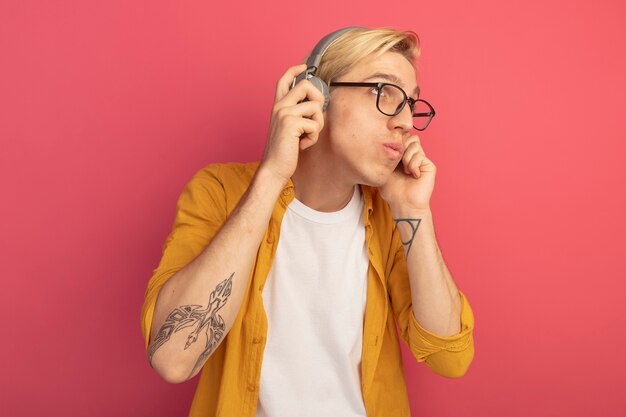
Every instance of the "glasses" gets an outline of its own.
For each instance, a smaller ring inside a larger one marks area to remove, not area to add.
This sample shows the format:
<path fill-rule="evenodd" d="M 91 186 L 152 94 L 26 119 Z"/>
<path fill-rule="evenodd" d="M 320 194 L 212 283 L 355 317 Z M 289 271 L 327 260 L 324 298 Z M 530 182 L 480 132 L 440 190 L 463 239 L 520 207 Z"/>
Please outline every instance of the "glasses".
<path fill-rule="evenodd" d="M 329 86 L 362 87 L 370 87 L 377 92 L 376 107 L 382 113 L 388 116 L 394 116 L 400 113 L 408 102 L 413 118 L 413 128 L 419 131 L 425 130 L 435 115 L 435 110 L 428 102 L 422 99 L 415 99 L 408 97 L 402 88 L 394 84 L 382 82 L 331 82 Z"/>

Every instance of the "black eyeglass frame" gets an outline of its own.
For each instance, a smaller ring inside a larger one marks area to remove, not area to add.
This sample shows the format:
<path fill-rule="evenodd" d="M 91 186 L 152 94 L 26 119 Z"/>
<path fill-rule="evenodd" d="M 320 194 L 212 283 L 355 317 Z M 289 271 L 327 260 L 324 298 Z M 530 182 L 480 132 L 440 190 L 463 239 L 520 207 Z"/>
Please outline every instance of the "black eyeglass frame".
<path fill-rule="evenodd" d="M 436 113 L 432 105 L 425 100 L 419 98 L 417 99 L 408 96 L 404 90 L 399 86 L 391 83 L 381 82 L 331 82 L 328 86 L 362 87 L 377 87 L 377 91 L 376 108 L 383 114 L 390 116 L 395 116 L 400 113 L 408 102 L 413 117 L 421 117 L 428 116 L 429 119 L 424 127 L 420 129 L 414 126 L 412 127 L 420 132 L 426 129 L 432 120 Z M 379 105 L 380 93 L 385 85 L 388 85 L 394 87 L 400 90 L 404 96 L 404 99 L 393 114 L 390 114 L 382 111 Z M 420 101 L 427 105 L 430 110 L 426 113 L 414 113 L 415 104 Z M 418 88 L 418 98 L 419 96 L 419 86 Z"/>

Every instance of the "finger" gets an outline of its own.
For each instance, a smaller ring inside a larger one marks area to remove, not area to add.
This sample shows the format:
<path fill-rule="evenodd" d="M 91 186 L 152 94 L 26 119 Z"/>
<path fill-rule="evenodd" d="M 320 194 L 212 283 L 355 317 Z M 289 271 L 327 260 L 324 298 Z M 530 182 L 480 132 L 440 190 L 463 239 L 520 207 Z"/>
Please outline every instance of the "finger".
<path fill-rule="evenodd" d="M 275 103 L 281 100 L 288 92 L 295 77 L 307 69 L 307 64 L 300 64 L 288 68 L 281 78 L 277 81 L 275 97 Z"/>
<path fill-rule="evenodd" d="M 402 160 L 405 167 L 405 173 L 410 174 L 408 171 L 408 166 L 410 162 L 416 155 L 420 154 L 424 155 L 423 150 L 420 146 L 416 141 L 412 141 L 405 149 Z"/>
<path fill-rule="evenodd" d="M 405 153 L 409 152 L 411 156 L 414 153 L 419 152 L 424 153 L 423 147 L 421 145 L 419 140 L 420 139 L 415 136 L 414 136 L 403 142 Z"/>
<path fill-rule="evenodd" d="M 414 175 L 416 167 L 419 167 L 420 163 L 425 157 L 424 153 L 414 152 L 410 156 L 406 156 L 403 160 L 403 164 L 405 168 L 404 170 L 407 175 Z"/>
<path fill-rule="evenodd" d="M 409 170 L 409 175 L 413 175 L 415 178 L 419 178 L 421 176 L 421 172 L 420 168 L 422 164 L 426 157 L 422 154 L 415 154 L 408 164 L 404 166 Z"/>
<path fill-rule="evenodd" d="M 276 112 L 282 116 L 293 116 L 306 118 L 315 120 L 323 123 L 322 105 L 317 101 L 306 101 L 290 106 L 281 108 Z"/>
<path fill-rule="evenodd" d="M 317 122 L 313 120 L 304 119 L 300 125 L 300 142 L 299 147 L 302 151 L 314 145 L 318 140 L 321 129 L 321 125 Z"/>
<path fill-rule="evenodd" d="M 406 137 L 405 138 L 405 146 L 409 146 L 407 142 L 412 142 L 410 143 L 416 142 L 421 145 L 421 141 L 418 135 L 408 133 Z"/>
<path fill-rule="evenodd" d="M 415 142 L 407 146 L 406 146 L 404 151 L 409 157 L 409 158 L 413 156 L 414 154 L 419 153 L 425 154 L 424 150 L 419 143 Z"/>
<path fill-rule="evenodd" d="M 275 104 L 276 109 L 297 104 L 307 99 L 310 101 L 314 101 L 318 102 L 323 106 L 325 99 L 324 94 L 308 80 L 302 80 Z"/>
<path fill-rule="evenodd" d="M 407 137 L 406 137 L 403 142 L 404 147 L 407 148 L 412 145 L 415 144 L 421 146 L 421 143 L 419 137 L 416 135 L 412 135 Z"/>
<path fill-rule="evenodd" d="M 315 112 L 311 115 L 311 119 L 318 123 L 320 126 L 320 131 L 323 129 L 325 122 L 323 114 L 323 106 L 321 105 L 317 107 Z"/>
<path fill-rule="evenodd" d="M 417 151 L 415 150 L 419 150 L 421 149 L 421 145 L 419 137 L 416 135 L 410 135 L 410 134 L 404 138 L 403 143 L 405 151 L 410 151 L 410 153 L 409 157 L 413 155 L 411 154 Z"/>

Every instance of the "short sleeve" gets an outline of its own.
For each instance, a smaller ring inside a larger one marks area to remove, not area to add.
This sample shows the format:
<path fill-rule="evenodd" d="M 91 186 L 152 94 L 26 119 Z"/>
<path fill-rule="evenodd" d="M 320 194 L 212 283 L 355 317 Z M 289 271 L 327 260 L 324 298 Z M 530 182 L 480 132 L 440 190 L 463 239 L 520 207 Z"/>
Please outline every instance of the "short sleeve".
<path fill-rule="evenodd" d="M 219 165 L 210 165 L 197 172 L 185 186 L 177 201 L 177 208 L 172 229 L 163 246 L 162 256 L 158 266 L 153 272 L 147 286 L 141 313 L 141 326 L 146 349 L 149 347 L 152 321 L 157 298 L 160 290 L 167 280 L 198 256 L 211 241 L 225 221 L 227 216 L 225 191 L 219 176 Z"/>

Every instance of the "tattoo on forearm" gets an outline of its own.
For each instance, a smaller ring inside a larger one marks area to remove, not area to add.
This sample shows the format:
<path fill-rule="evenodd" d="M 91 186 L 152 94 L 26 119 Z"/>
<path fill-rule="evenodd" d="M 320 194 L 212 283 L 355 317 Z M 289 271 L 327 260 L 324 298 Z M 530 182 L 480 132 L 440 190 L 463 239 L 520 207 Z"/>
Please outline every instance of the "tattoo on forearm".
<path fill-rule="evenodd" d="M 406 256 L 408 259 L 408 255 L 418 228 L 422 219 L 408 218 L 399 218 L 394 220 L 397 226 L 398 225 L 403 222 L 407 223 L 411 228 L 411 232 L 412 232 L 410 237 L 407 241 L 403 241 L 402 243 L 406 249 Z"/>
<path fill-rule="evenodd" d="M 233 273 L 228 278 L 221 282 L 211 294 L 207 309 L 202 309 L 202 305 L 190 305 L 180 306 L 171 312 L 160 329 L 149 351 L 149 362 L 152 363 L 152 358 L 154 354 L 163 344 L 169 340 L 172 334 L 190 326 L 195 326 L 195 328 L 188 337 L 184 348 L 185 350 L 194 343 L 196 342 L 200 333 L 203 331 L 207 338 L 205 348 L 201 354 L 188 377 L 189 378 L 211 353 L 216 347 L 224 336 L 225 326 L 222 316 L 216 314 L 224 305 L 231 294 Z"/>

